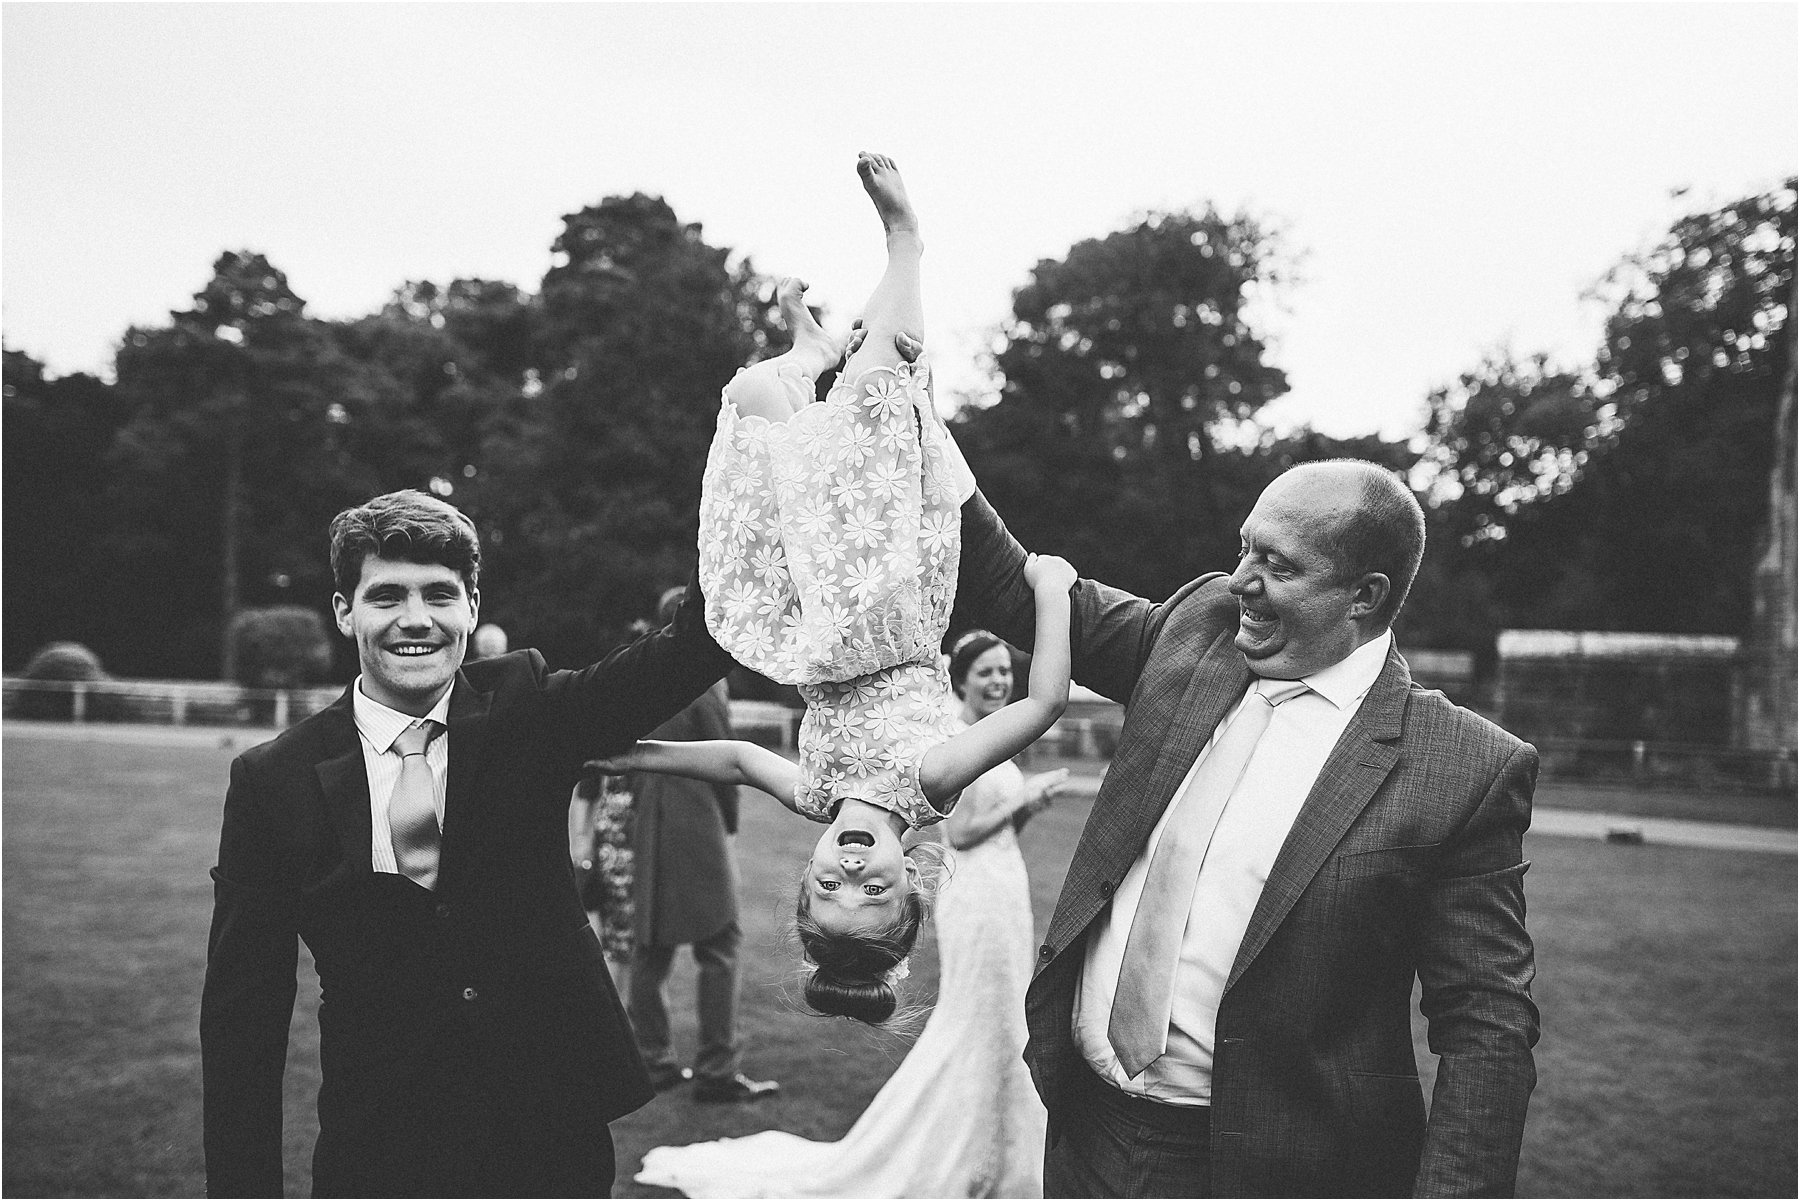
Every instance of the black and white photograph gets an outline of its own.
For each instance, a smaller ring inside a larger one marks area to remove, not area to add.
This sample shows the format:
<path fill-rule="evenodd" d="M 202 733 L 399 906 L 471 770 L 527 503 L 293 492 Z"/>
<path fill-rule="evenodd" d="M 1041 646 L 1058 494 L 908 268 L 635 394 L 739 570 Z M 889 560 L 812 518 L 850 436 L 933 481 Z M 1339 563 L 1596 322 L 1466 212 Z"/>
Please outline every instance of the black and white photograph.
<path fill-rule="evenodd" d="M 1796 216 L 1800 147 L 1800 3 L 1781 2 L 413 2 L 0 2 L 0 920 L 0 1194 L 19 1197 L 692 1197 L 696 1198 L 1793 1197 L 1800 1188 L 1800 789 L 1796 777 Z"/>

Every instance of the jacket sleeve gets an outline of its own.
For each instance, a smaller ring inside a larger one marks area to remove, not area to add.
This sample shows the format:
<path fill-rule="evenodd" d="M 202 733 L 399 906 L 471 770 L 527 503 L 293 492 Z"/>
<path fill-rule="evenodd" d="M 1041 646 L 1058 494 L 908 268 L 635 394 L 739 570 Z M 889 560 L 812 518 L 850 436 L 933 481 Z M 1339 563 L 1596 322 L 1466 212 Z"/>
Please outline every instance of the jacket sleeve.
<path fill-rule="evenodd" d="M 951 620 L 952 628 L 985 627 L 1019 648 L 1029 650 L 1035 635 L 1035 603 L 1023 573 L 1027 554 L 979 490 L 962 507 L 962 543 L 956 601 Z M 1074 680 L 1112 699 L 1124 703 L 1135 686 L 1166 607 L 1090 579 L 1080 578 L 1071 590 L 1071 642 Z"/>
<path fill-rule="evenodd" d="M 1528 826 L 1538 764 L 1536 752 L 1529 744 L 1519 744 L 1506 760 L 1468 822 L 1446 846 L 1422 912 L 1418 971 L 1430 1049 L 1441 1058 L 1414 1192 L 1418 1196 L 1512 1196 L 1527 1106 L 1536 1078 L 1532 1049 L 1539 1036 L 1539 1014 L 1529 992 L 1535 969 L 1533 947 L 1525 926 L 1523 836 Z"/>
<path fill-rule="evenodd" d="M 704 605 L 696 570 L 674 618 L 666 627 L 648 632 L 583 670 L 549 672 L 542 683 L 576 764 L 595 757 L 619 753 L 689 705 L 733 666 L 733 660 L 715 641 L 705 626 Z"/>
<path fill-rule="evenodd" d="M 216 891 L 200 1017 L 203 1079 L 204 1145 L 208 1196 L 282 1196 L 283 1182 L 282 1141 L 282 1087 L 290 1023 L 296 992 L 298 937 L 292 902 L 275 888 L 274 833 L 255 816 L 273 800 L 254 786 L 243 758 L 233 762 L 224 813 L 218 866 L 212 872 Z"/>

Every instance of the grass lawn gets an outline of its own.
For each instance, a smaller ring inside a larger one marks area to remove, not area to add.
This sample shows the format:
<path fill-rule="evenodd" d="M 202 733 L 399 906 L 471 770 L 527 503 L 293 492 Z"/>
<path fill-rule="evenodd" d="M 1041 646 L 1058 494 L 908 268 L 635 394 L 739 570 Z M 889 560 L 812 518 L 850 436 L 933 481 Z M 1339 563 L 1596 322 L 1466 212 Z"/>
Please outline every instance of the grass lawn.
<path fill-rule="evenodd" d="M 115 733 L 84 738 L 8 725 L 4 739 L 4 1188 L 8 1196 L 198 1196 L 202 1191 L 197 1018 L 218 814 L 231 749 L 219 735 Z M 1796 1065 L 1795 860 L 1788 856 L 1533 838 L 1528 885 L 1545 1031 L 1519 1186 L 1524 1196 L 1791 1196 L 1795 1195 Z M 782 1127 L 817 1139 L 841 1136 L 905 1053 L 911 1038 L 810 1017 L 793 998 L 798 959 L 780 935 L 792 877 L 812 827 L 749 795 L 738 845 L 746 935 L 742 1020 L 750 1074 L 784 1082 L 778 1099 L 745 1108 L 703 1106 L 673 1092 L 616 1124 L 621 1195 L 654 1195 L 629 1180 L 647 1147 Z M 288 1193 L 307 1194 L 317 1069 L 311 967 L 304 961 L 288 1078 Z M 1043 815 L 1024 833 L 1041 933 L 1087 808 L 1074 802 Z M 692 963 L 683 959 L 674 982 L 677 1045 L 692 1048 Z M 937 977 L 929 936 L 913 964 L 914 996 L 928 999 Z"/>

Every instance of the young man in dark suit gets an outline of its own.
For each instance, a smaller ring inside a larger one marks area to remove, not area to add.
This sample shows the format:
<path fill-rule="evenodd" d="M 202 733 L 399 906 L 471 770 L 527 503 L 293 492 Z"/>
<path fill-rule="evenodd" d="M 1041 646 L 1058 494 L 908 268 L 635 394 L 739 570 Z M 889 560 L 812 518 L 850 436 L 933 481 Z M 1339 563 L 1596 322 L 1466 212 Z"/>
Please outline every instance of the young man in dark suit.
<path fill-rule="evenodd" d="M 330 532 L 337 626 L 356 643 L 361 674 L 337 703 L 234 761 L 224 812 L 201 1022 L 209 1195 L 280 1195 L 282 1187 L 282 1083 L 301 938 L 312 952 L 321 980 L 319 1134 L 312 1165 L 315 1196 L 608 1196 L 615 1168 L 608 1124 L 654 1095 L 571 877 L 566 829 L 568 797 L 586 759 L 620 751 L 699 695 L 732 665 L 705 630 L 696 590 L 671 622 L 582 671 L 550 671 L 536 650 L 463 663 L 479 611 L 479 544 L 473 525 L 455 508 L 420 492 L 389 493 L 337 516 Z"/>
<path fill-rule="evenodd" d="M 1027 997 L 1028 1063 L 1050 1114 L 1045 1179 L 1047 1196 L 1430 1196 L 1511 1194 L 1534 1067 L 1533 948 L 1524 924 L 1522 837 L 1528 825 L 1538 757 L 1530 746 L 1413 682 L 1389 632 L 1422 556 L 1425 524 L 1415 497 L 1376 464 L 1342 461 L 1298 466 L 1268 486 L 1245 523 L 1237 571 L 1201 577 L 1158 604 L 1084 578 L 1073 588 L 1074 679 L 1127 706 L 1121 738 L 1068 871 Z M 959 606 L 968 618 L 1016 641 L 1030 639 L 1034 609 L 1020 572 L 1026 555 L 979 494 L 964 506 Z M 1428 1120 L 1414 1058 L 1408 1012 L 1416 978 L 1439 1067 Z"/>

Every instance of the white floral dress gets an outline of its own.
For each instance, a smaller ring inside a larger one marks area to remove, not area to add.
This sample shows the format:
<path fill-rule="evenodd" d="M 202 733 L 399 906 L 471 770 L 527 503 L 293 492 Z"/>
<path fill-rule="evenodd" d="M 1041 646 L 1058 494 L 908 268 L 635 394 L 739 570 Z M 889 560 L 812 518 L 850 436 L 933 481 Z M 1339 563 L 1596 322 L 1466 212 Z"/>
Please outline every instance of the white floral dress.
<path fill-rule="evenodd" d="M 953 734 L 948 679 L 938 654 L 956 589 L 960 544 L 960 505 L 974 489 L 972 476 L 930 401 L 924 367 L 869 368 L 850 381 L 840 378 L 823 402 L 806 405 L 784 424 L 742 414 L 728 397 L 722 405 L 705 472 L 700 506 L 699 565 L 708 629 L 738 662 L 776 681 L 797 685 L 808 708 L 799 733 L 801 781 L 795 800 L 800 813 L 828 823 L 836 801 L 853 796 L 896 812 L 915 828 L 942 819 L 919 790 L 917 774 L 923 751 Z"/>

